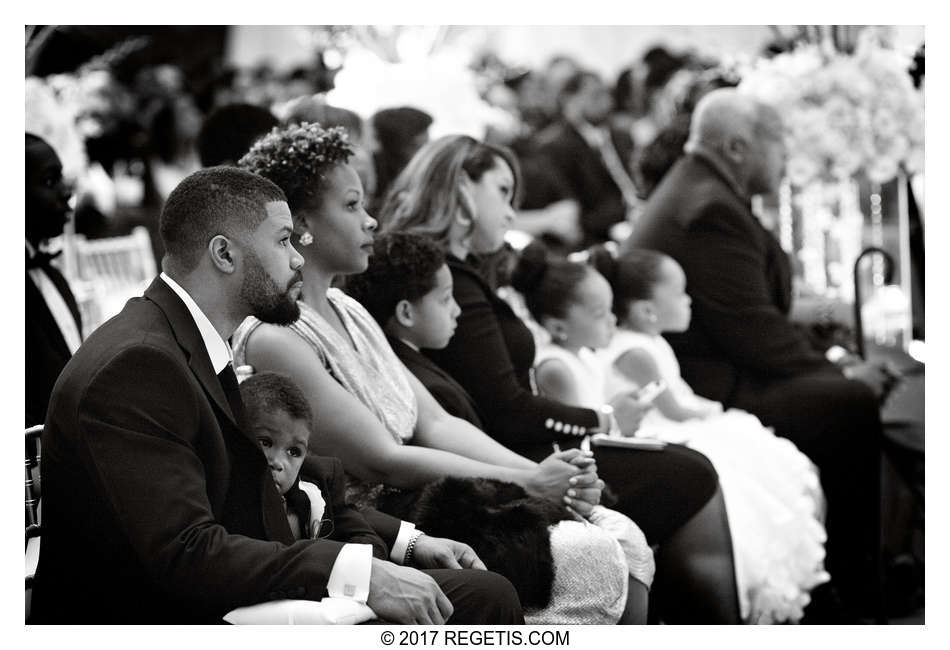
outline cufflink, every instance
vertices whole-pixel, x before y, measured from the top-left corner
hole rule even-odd
[[[356,592],[356,586],[352,584],[345,584],[343,593],[345,597],[351,598],[355,596]]]

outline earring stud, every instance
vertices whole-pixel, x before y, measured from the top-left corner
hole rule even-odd
[[[306,247],[312,244],[314,240],[313,235],[308,231],[306,231],[300,235],[299,241],[301,246]]]

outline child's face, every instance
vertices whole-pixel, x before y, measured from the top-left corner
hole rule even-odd
[[[652,300],[657,316],[657,326],[661,332],[681,332],[688,329],[691,317],[691,299],[685,291],[686,285],[686,279],[685,274],[679,264],[670,258],[665,258],[661,264],[659,276],[660,280],[654,288]]]
[[[276,485],[281,494],[285,494],[295,482],[308,448],[309,432],[306,422],[292,417],[281,409],[268,413],[261,413],[254,427],[254,433],[265,454]]]
[[[564,319],[566,339],[565,343],[572,347],[602,348],[609,344],[616,327],[616,318],[612,310],[613,293],[607,280],[599,273],[591,269],[574,291],[581,300],[570,306]]]
[[[414,324],[408,331],[410,341],[421,349],[442,349],[448,344],[456,329],[456,319],[461,311],[453,296],[453,282],[451,273],[447,265],[443,265],[435,274],[435,286],[423,296],[411,303],[414,317]]]

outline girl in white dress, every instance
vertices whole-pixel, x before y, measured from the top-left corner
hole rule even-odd
[[[582,405],[600,403],[622,392],[633,391],[657,379],[664,379],[668,388],[659,395],[635,435],[684,444],[708,456],[719,474],[730,521],[743,620],[753,623],[795,622],[801,619],[809,590],[830,578],[823,568],[825,532],[821,521],[822,495],[814,466],[790,441],[779,438],[750,414],[734,409],[724,412],[721,404],[697,396],[681,378],[675,354],[659,333],[685,330],[690,320],[690,299],[685,293],[685,277],[675,260],[651,251],[632,251],[616,262],[605,250],[596,250],[593,257],[602,274],[579,263],[550,262],[538,283],[523,292],[530,312],[551,335],[552,342],[541,347],[536,366],[538,389],[549,396]]]

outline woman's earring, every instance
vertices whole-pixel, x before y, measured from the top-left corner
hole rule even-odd
[[[308,231],[304,231],[299,238],[299,242],[301,246],[306,247],[312,244],[314,240],[313,235]]]

